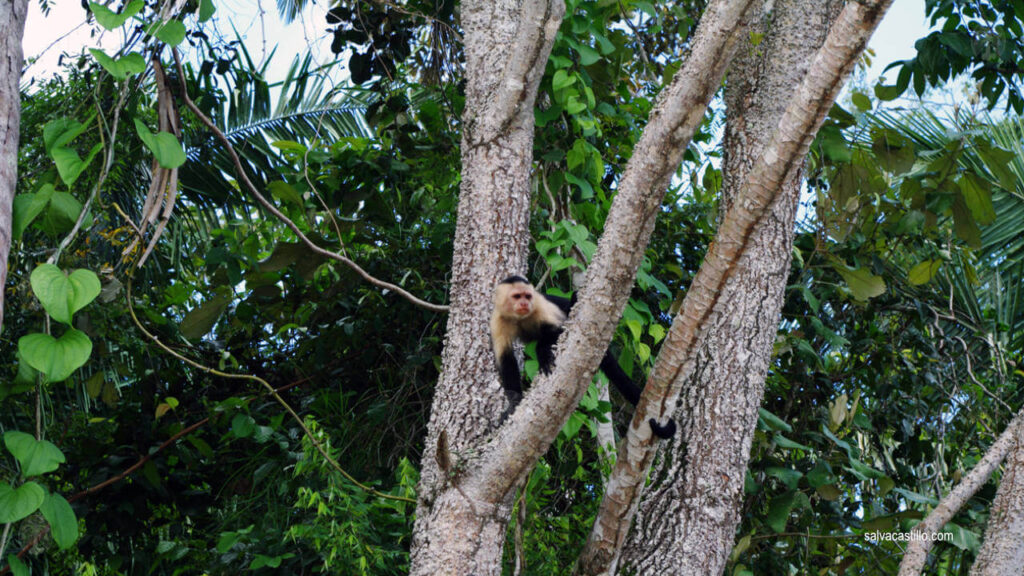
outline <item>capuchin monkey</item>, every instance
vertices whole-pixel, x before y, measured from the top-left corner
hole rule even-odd
[[[506,278],[497,285],[494,296],[494,306],[490,323],[492,343],[502,385],[514,409],[522,397],[522,387],[519,367],[514,352],[514,344],[517,339],[524,343],[537,342],[536,351],[541,371],[548,374],[554,362],[554,348],[561,333],[563,324],[576,300],[541,294],[523,277],[514,275]],[[622,396],[634,406],[639,402],[641,390],[621,368],[609,349],[601,360],[600,369],[616,387]],[[649,422],[654,434],[663,439],[673,437],[677,425],[671,417],[664,425],[652,417]]]

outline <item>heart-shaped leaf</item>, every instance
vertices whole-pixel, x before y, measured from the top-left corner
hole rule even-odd
[[[18,340],[18,349],[22,356],[29,365],[45,374],[48,382],[59,382],[65,380],[78,368],[85,364],[91,354],[92,342],[84,332],[69,328],[58,340],[49,335],[37,333],[27,335]]]
[[[70,325],[73,314],[93,301],[100,294],[101,284],[96,274],[88,270],[80,269],[74,271],[69,276],[52,264],[43,264],[36,267],[31,274],[30,281],[34,293],[50,316],[60,322]]]
[[[15,197],[13,205],[13,224],[12,235],[15,240],[19,239],[25,230],[47,206],[55,190],[52,184],[46,184],[35,193],[20,194]]]
[[[182,22],[174,20],[169,20],[150,24],[146,29],[147,33],[155,36],[161,41],[171,46],[176,46],[184,40],[186,33],[186,28]]]
[[[138,136],[154,155],[158,162],[163,168],[172,169],[180,167],[185,162],[186,157],[180,143],[174,135],[168,132],[153,133],[138,119],[134,120]]]
[[[114,59],[101,50],[89,48],[90,52],[101,66],[117,80],[124,80],[128,75],[132,75],[140,73],[144,71],[146,67],[146,62],[142,55],[134,52],[126,54],[120,58]]]
[[[29,477],[47,473],[56,470],[60,464],[66,461],[64,455],[57,446],[45,440],[36,440],[32,435],[18,431],[8,431],[3,436],[4,442],[7,448],[19,462],[24,477]]]
[[[0,482],[0,524],[12,523],[27,517],[38,509],[45,497],[45,492],[43,488],[34,482],[27,482],[14,490],[7,482]]]
[[[52,493],[47,495],[40,508],[41,513],[50,525],[52,534],[60,549],[66,549],[76,542],[79,535],[76,517],[69,503],[59,494]]]
[[[89,7],[96,19],[97,23],[107,30],[112,30],[121,26],[130,18],[136,14],[144,8],[145,4],[143,0],[134,0],[124,7],[121,14],[117,14],[104,6],[94,2],[89,2]]]

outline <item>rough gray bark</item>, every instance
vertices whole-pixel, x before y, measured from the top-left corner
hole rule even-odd
[[[20,99],[19,86],[23,61],[22,44],[27,7],[27,0],[5,0],[0,7],[0,331],[3,325],[4,298],[8,267],[7,263],[12,239],[12,211],[17,178],[17,161],[20,121]]]
[[[1016,445],[1024,427],[1024,411],[1020,411],[1003,432],[990,447],[983,457],[950,493],[943,498],[936,508],[931,511],[926,518],[914,527],[913,532],[924,535],[938,533],[987,481],[993,472],[1005,458],[1010,449]],[[900,565],[898,576],[915,576],[921,573],[934,542],[930,539],[910,540]]]
[[[982,547],[971,570],[971,576],[1003,576],[1021,573],[1024,566],[1024,421],[1016,417],[1009,429],[1013,431],[1013,445],[1007,458],[1005,470],[994,502],[990,514]]]
[[[663,480],[645,493],[638,511],[638,521],[624,547],[621,564],[625,573],[719,574],[728,558],[739,519],[743,482],[788,274],[803,169],[791,171],[780,192],[751,235],[749,244],[704,326],[697,349],[696,370],[681,394],[682,407],[677,413],[682,433],[665,444],[652,476]],[[725,92],[727,119],[724,146],[722,214],[726,213],[737,200],[741,187],[782,117],[794,86],[799,86],[841,3],[816,0],[779,0],[759,28],[767,34],[757,47],[746,43],[730,69]]]
[[[725,217],[666,339],[653,372],[649,378],[625,440],[620,444],[616,466],[609,481],[594,527],[577,570],[578,574],[606,574],[614,571],[654,455],[649,435],[643,435],[641,424],[652,415],[673,412],[683,385],[695,371],[696,343],[718,302],[723,301],[723,287],[732,282],[739,259],[749,246],[756,225],[779,194],[783,186],[800,168],[813,137],[835,99],[844,81],[891,2],[887,0],[863,0],[846,4],[798,90],[790,95],[786,112],[746,179],[738,198]],[[702,397],[700,401],[713,419],[729,417],[714,411],[728,405],[729,397]],[[670,573],[708,573],[709,565],[700,565],[688,572],[672,565],[667,568]],[[722,478],[716,478],[714,486],[700,486],[702,490],[720,489]],[[733,437],[729,441],[740,445],[743,438]],[[747,327],[733,325],[731,330],[742,331]],[[644,567],[644,574],[655,571]]]
[[[491,291],[501,277],[523,271],[529,236],[529,169],[532,158],[534,97],[565,7],[560,0],[498,0],[462,5],[467,84],[462,147],[462,173],[450,296],[451,306],[442,361],[442,375],[435,392],[418,489],[419,500],[411,552],[412,574],[500,574],[501,551],[514,491],[488,502],[468,493],[459,471],[473,466],[467,460],[486,434],[494,431],[506,402],[495,375],[488,334]]]
[[[464,6],[468,82],[463,153],[463,182],[458,217],[449,320],[442,377],[437,389],[427,439],[412,552],[413,574],[498,574],[502,540],[515,491],[551,443],[582,397],[610,340],[648,240],[666,186],[721,79],[736,40],[740,17],[755,0],[713,0],[703,19],[720,25],[708,27],[705,50],[666,87],[628,166],[585,285],[561,343],[559,360],[552,375],[537,380],[506,424],[484,442],[504,404],[494,373],[486,332],[490,290],[502,275],[520,269],[526,249],[526,180],[531,136],[533,96],[561,14],[562,4],[522,3],[473,4]],[[535,59],[533,64],[506,61],[510,57]],[[526,70],[525,80],[514,75]]]

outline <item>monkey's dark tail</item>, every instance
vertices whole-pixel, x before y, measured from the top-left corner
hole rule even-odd
[[[653,434],[662,439],[667,439],[673,437],[676,431],[677,426],[673,418],[669,418],[668,422],[663,425],[659,424],[657,420],[651,417],[649,421]]]

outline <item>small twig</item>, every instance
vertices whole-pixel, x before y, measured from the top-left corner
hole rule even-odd
[[[966,363],[967,372],[971,381],[1002,406],[1010,413],[1013,414],[1013,409],[1002,399],[993,393],[981,382],[977,379],[973,372],[972,368],[970,351],[965,341],[959,336],[953,336],[960,343],[964,350]]]
[[[114,116],[111,124],[110,135],[110,141],[107,145],[107,152],[104,164],[91,193],[71,230],[62,240],[56,249],[46,261],[55,265],[63,250],[69,245],[80,230],[92,204],[97,197],[107,177],[115,159],[115,146],[119,124],[120,113],[126,100],[128,92],[128,86],[127,81],[121,88],[118,101],[114,109]],[[103,134],[102,128],[99,133],[102,140]]]
[[[370,275],[352,260],[337,253],[322,248],[310,240],[293,221],[263,196],[248,177],[234,148],[224,133],[196,105],[188,95],[184,72],[177,49],[172,50],[182,89],[181,96],[186,105],[197,117],[222,143],[232,160],[237,174],[238,180],[266,210],[287,226],[312,252],[347,265],[369,283],[381,288],[394,291],[416,305],[437,312],[448,312],[449,306],[434,304],[420,299],[398,286],[378,279]]]

